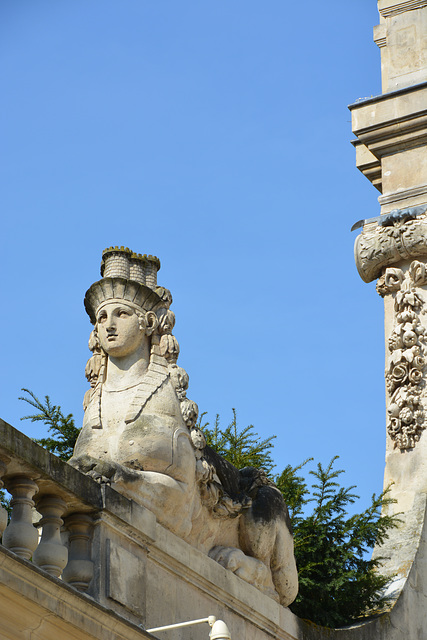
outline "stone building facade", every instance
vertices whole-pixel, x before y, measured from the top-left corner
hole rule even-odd
[[[427,637],[427,532],[426,528],[427,460],[427,96],[427,0],[378,0],[380,23],[374,30],[374,38],[381,51],[382,95],[351,104],[357,166],[379,191],[380,216],[360,221],[355,247],[356,264],[363,281],[378,280],[377,289],[385,304],[387,444],[384,486],[392,484],[393,510],[403,513],[403,524],[376,553],[388,557],[383,570],[394,576],[391,589],[392,607],[377,618],[347,629],[325,630],[298,619],[284,607],[166,529],[149,510],[49,454],[5,422],[0,421],[0,477],[13,496],[13,517],[0,544],[0,637],[5,640],[135,640],[154,637],[147,629],[170,623],[212,616],[226,621],[232,637],[253,640],[372,640],[417,640]],[[136,255],[132,268],[151,285],[158,267],[153,257]],[[207,624],[175,631],[175,638],[198,640],[210,636]],[[6,513],[0,513],[0,532],[7,526]],[[41,518],[34,527],[34,502]],[[164,632],[158,632],[158,637],[170,637]]]

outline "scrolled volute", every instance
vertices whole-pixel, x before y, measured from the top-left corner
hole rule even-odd
[[[390,226],[369,226],[356,237],[354,250],[355,260],[359,274],[363,281],[368,283],[380,277],[384,267],[403,260],[420,257],[427,254],[427,218],[425,214],[414,219],[408,220],[398,220]],[[426,278],[421,268],[420,278]],[[417,287],[422,283],[417,281]]]

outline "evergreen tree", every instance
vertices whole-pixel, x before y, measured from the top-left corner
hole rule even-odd
[[[367,553],[377,543],[383,543],[390,528],[398,526],[398,516],[382,515],[382,507],[392,502],[387,490],[378,496],[373,495],[370,506],[362,512],[349,516],[347,510],[358,497],[353,491],[354,487],[341,487],[337,479],[344,471],[333,469],[338,456],[335,456],[325,469],[319,462],[316,470],[309,473],[315,478],[310,490],[302,477],[297,474],[304,464],[294,468],[288,466],[275,480],[289,507],[294,534],[295,553],[299,577],[299,594],[290,608],[298,616],[328,627],[337,627],[347,625],[364,616],[376,614],[387,602],[383,594],[390,579],[380,574],[381,558],[367,559]],[[307,516],[304,512],[309,504],[313,505],[312,511]]]
[[[80,431],[75,425],[74,419],[72,414],[64,415],[60,406],[52,405],[49,396],[45,396],[44,403],[39,400],[32,391],[24,388],[22,390],[30,397],[20,397],[19,399],[28,403],[39,411],[39,413],[22,417],[21,420],[29,419],[32,422],[43,422],[47,427],[49,432],[53,433],[53,437],[34,439],[36,443],[42,446],[62,459],[67,460],[72,456],[75,443]]]

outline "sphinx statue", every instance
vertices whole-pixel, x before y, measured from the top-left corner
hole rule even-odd
[[[295,599],[299,586],[293,550],[293,540],[287,508],[279,491],[262,470],[247,468],[240,471],[207,446],[203,432],[197,427],[198,409],[196,403],[187,397],[188,375],[177,363],[179,345],[173,333],[175,315],[170,309],[173,298],[167,289],[157,286],[157,272],[161,265],[156,257],[137,254],[126,248],[111,247],[102,253],[101,278],[86,291],[85,308],[94,327],[88,344],[93,354],[86,365],[86,375],[91,385],[84,398],[84,423],[69,463],[101,483],[105,483],[152,511],[159,523],[286,607]]]

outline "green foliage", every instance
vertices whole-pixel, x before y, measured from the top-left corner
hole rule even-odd
[[[201,414],[197,425],[203,430],[209,446],[239,469],[251,466],[264,469],[266,473],[271,474],[274,465],[270,452],[273,446],[272,441],[276,436],[272,436],[263,440],[260,439],[254,430],[253,424],[241,429],[237,425],[237,416],[236,411],[233,407],[233,419],[225,429],[221,429],[219,425],[220,419],[217,413],[213,429],[209,429],[209,423],[201,424],[206,412]]]
[[[276,479],[276,483],[288,504],[294,531],[295,554],[298,568],[300,588],[298,596],[290,608],[298,616],[328,627],[338,627],[350,624],[361,617],[375,613],[387,602],[382,593],[390,579],[379,574],[380,558],[367,559],[367,553],[377,543],[383,543],[389,529],[398,526],[398,517],[382,514],[382,507],[392,502],[387,490],[378,496],[373,495],[370,506],[362,512],[349,516],[346,510],[359,497],[352,493],[354,487],[343,488],[336,480],[344,471],[334,469],[336,455],[325,469],[319,462],[315,471],[310,471],[314,481],[310,490],[298,472],[306,462],[294,468],[288,465]],[[313,505],[312,511],[306,516],[304,512],[309,504]]]
[[[10,503],[10,499],[6,494],[5,490],[4,489],[0,489],[0,506],[6,509],[9,515],[11,510]]]
[[[51,404],[50,398],[46,394],[44,402],[40,401],[33,392],[24,388],[22,390],[30,397],[20,397],[19,399],[24,401],[36,408],[39,413],[22,417],[21,420],[29,419],[33,422],[42,422],[48,427],[48,431],[52,433],[53,437],[38,439],[33,440],[62,459],[67,460],[72,456],[75,443],[80,431],[75,425],[72,413],[66,416],[62,412],[61,407]]]
[[[292,528],[295,530],[304,519],[303,515],[305,506],[307,502],[307,496],[309,490],[304,477],[297,474],[307,463],[313,461],[313,458],[309,458],[295,468],[290,465],[286,466],[282,473],[274,478],[276,485],[282,493],[288,508],[291,520]]]

